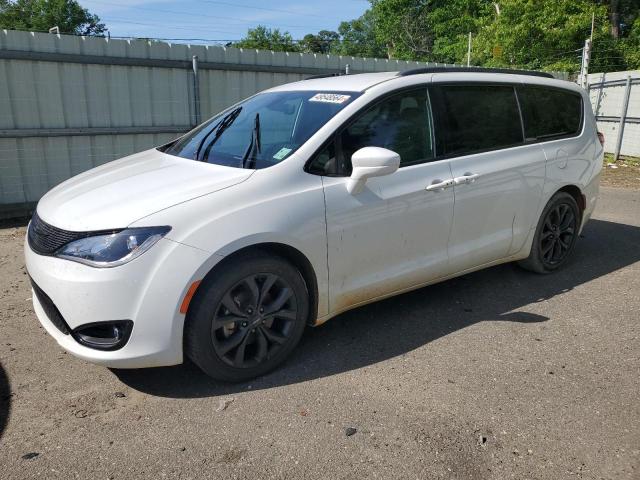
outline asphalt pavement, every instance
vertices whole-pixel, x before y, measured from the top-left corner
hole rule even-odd
[[[86,363],[63,352],[39,325],[31,308],[29,282],[22,262],[23,226],[0,229],[0,479],[266,478],[321,479],[382,478],[445,479],[640,479],[640,190],[603,188],[594,219],[589,223],[568,266],[547,277],[525,272],[513,265],[498,266],[348,312],[315,329],[309,329],[293,357],[274,373],[241,385],[215,383],[191,365],[145,370],[111,370]]]

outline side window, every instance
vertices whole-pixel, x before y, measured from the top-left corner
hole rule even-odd
[[[339,175],[341,171],[345,170],[344,166],[339,165],[336,154],[335,143],[335,139],[332,139],[315,157],[312,162],[308,166],[307,170],[310,174],[325,176],[335,176]]]
[[[502,148],[522,144],[523,140],[523,133],[519,110],[514,88],[510,86],[478,85],[446,85],[433,88],[437,96],[442,114],[443,124],[441,128],[446,155],[465,154]]]
[[[541,140],[557,137],[578,134],[581,128],[582,120],[582,99],[577,93],[549,88],[528,86],[518,88],[518,96],[523,116],[525,131],[525,136],[528,141]]]
[[[348,174],[351,169],[351,156],[362,147],[375,146],[389,149],[399,154],[401,158],[400,167],[422,163],[433,159],[435,155],[432,131],[431,111],[426,87],[420,89],[396,94],[374,105],[358,115],[354,121],[340,134],[338,141],[338,156],[342,158]]]

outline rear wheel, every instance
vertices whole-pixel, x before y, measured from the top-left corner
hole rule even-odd
[[[190,359],[210,376],[216,379],[233,382],[243,381],[263,374],[273,369],[289,355],[301,338],[308,314],[309,300],[305,282],[299,271],[284,259],[262,253],[251,253],[237,258],[217,270],[201,285],[188,313],[185,328],[185,350]]]
[[[549,273],[561,267],[566,261],[573,249],[577,238],[580,221],[580,211],[574,198],[566,192],[559,192],[552,197],[543,211],[536,230],[532,246],[530,256],[518,264],[526,269],[538,273]]]

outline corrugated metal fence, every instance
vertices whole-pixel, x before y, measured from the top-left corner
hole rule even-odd
[[[167,142],[230,105],[258,91],[277,85],[302,79],[311,75],[342,72],[348,64],[350,73],[396,71],[438,65],[419,62],[236,49],[216,46],[190,45],[141,40],[119,40],[2,30],[0,34],[0,218],[26,214],[47,190],[68,178],[102,163]],[[194,71],[194,56],[198,58]]]
[[[111,40],[103,38],[58,35],[0,30],[0,217],[7,217],[27,211],[51,187],[78,173],[111,160],[167,142],[228,106],[258,91],[277,85],[302,79],[311,75],[340,72],[349,64],[351,73],[404,70],[428,65],[424,63],[309,54],[297,54],[139,40]],[[197,83],[193,69],[193,56],[197,56]]]
[[[632,156],[640,156],[640,70],[590,74],[588,82],[590,96],[594,113],[598,123],[598,128],[605,136],[605,151],[616,154]]]

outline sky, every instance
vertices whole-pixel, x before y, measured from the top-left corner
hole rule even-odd
[[[329,0],[315,1],[273,0],[269,1],[249,0],[182,0],[79,0],[82,6],[100,17],[101,21],[106,24],[112,37],[140,37],[170,39],[204,39],[222,41],[237,40],[243,37],[249,28],[261,25],[289,32],[295,40],[300,39],[307,33],[316,33],[320,30],[337,30],[339,22],[357,18],[369,7],[368,0]]]

